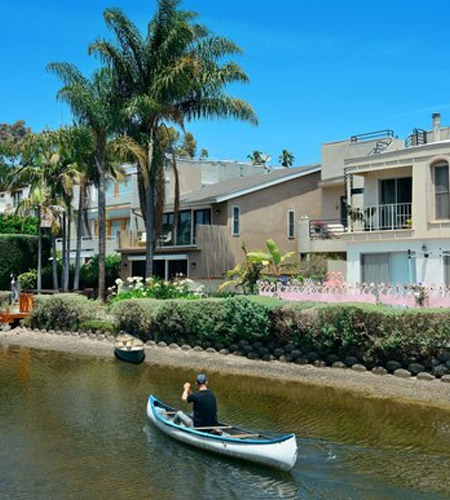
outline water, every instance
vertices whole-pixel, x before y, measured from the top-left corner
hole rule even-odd
[[[293,383],[270,382],[255,378],[231,376],[214,376],[210,383],[218,398],[220,418],[250,429],[297,433],[300,452],[296,468],[290,473],[279,472],[213,455],[185,446],[161,434],[147,422],[145,409],[149,392],[178,407],[182,384],[193,379],[194,373],[179,369],[162,369],[146,365],[135,366],[117,361],[47,352],[15,347],[0,347],[0,498],[9,500],[124,499],[198,500],[207,499],[356,499],[381,500],[450,499],[450,414],[442,411],[376,400],[362,400],[341,391],[315,388]]]

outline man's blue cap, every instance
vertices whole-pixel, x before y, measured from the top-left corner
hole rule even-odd
[[[205,384],[207,382],[207,378],[205,374],[198,374],[196,377],[196,383],[199,384]]]

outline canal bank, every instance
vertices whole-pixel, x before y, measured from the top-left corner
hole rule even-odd
[[[207,371],[211,376],[215,373],[258,377],[272,381],[287,382],[295,382],[301,385],[326,387],[355,394],[365,398],[379,398],[391,400],[397,403],[406,403],[438,408],[450,411],[450,384],[437,379],[426,381],[413,377],[406,379],[396,377],[392,375],[377,375],[370,372],[356,372],[350,369],[344,369],[324,367],[319,368],[309,365],[299,365],[275,361],[269,362],[254,360],[232,355],[224,355],[202,351],[175,349],[168,347],[146,346],[146,362],[152,365],[199,371]],[[94,338],[44,333],[24,328],[17,328],[9,331],[0,331],[0,345],[15,345],[39,349],[85,355],[105,357],[113,357],[113,350],[111,342]]]

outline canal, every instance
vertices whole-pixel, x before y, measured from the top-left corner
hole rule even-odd
[[[283,473],[205,453],[171,440],[148,424],[145,410],[148,394],[153,393],[169,404],[178,406],[183,383],[187,380],[193,381],[195,374],[184,370],[156,367],[146,364],[135,366],[108,359],[77,356],[10,346],[0,348],[0,498],[9,500],[124,499],[199,500],[208,499],[357,499],[370,500],[409,499],[450,499],[450,414],[439,410],[376,399],[363,400],[345,392],[322,388],[237,376],[215,375],[209,382],[218,399],[220,419],[252,429],[296,433],[300,450],[297,465],[291,473]]]

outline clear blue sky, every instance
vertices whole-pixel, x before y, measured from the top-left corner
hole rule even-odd
[[[238,60],[250,76],[251,84],[233,89],[234,93],[249,100],[259,115],[260,123],[258,128],[236,122],[203,121],[187,125],[197,138],[199,147],[208,148],[211,157],[229,159],[245,159],[248,153],[256,149],[269,153],[275,161],[283,147],[295,153],[297,165],[320,160],[320,143],[342,139],[354,134],[391,127],[402,138],[414,127],[429,128],[433,111],[441,111],[443,124],[450,124],[450,46],[447,26],[450,20],[450,2],[442,0],[408,0],[365,2],[358,1],[248,0],[185,0],[183,7],[198,11],[201,21],[217,33],[232,38],[245,52]],[[106,34],[102,14],[105,7],[121,7],[143,29],[155,8],[155,0],[38,0],[0,0],[1,63],[0,96],[0,122],[11,122],[24,118],[34,131],[71,122],[70,111],[54,99],[59,85],[55,77],[45,72],[46,63],[53,61],[71,61],[88,74],[99,64],[86,53],[87,45],[98,36]]]

